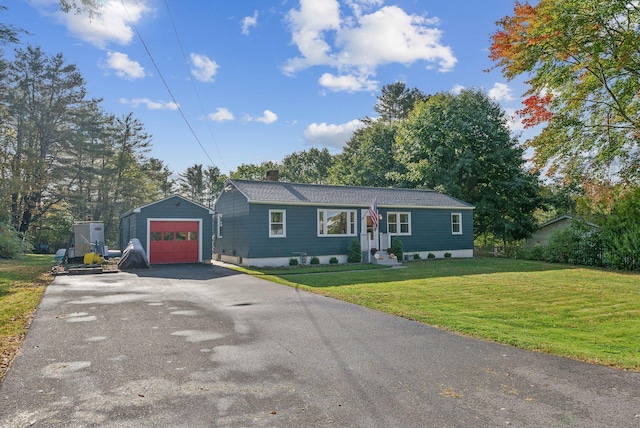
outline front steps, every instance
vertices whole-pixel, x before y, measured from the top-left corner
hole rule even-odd
[[[401,265],[397,258],[392,258],[384,251],[380,252],[375,253],[381,257],[377,258],[373,256],[372,257],[372,263],[377,264],[394,266]]]

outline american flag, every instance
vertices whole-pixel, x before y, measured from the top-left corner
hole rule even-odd
[[[378,213],[377,200],[373,202],[373,203],[369,208],[369,214],[371,218],[373,225],[373,229],[376,230],[378,229]]]

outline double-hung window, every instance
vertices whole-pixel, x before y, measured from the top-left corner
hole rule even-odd
[[[269,238],[282,238],[286,237],[286,210],[269,210]]]
[[[462,233],[462,214],[460,213],[452,213],[451,216],[451,226],[452,234],[457,235],[461,235]]]
[[[356,210],[320,209],[317,211],[318,221],[318,236],[322,237],[339,236],[356,236]]]
[[[387,219],[388,233],[391,235],[411,235],[411,213],[407,212],[387,212]]]

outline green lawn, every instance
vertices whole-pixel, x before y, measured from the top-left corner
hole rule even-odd
[[[53,279],[50,273],[53,260],[53,255],[27,255],[17,260],[0,260],[0,380],[2,379],[11,360],[19,348],[30,323],[32,315],[40,301],[46,285]]]
[[[284,284],[340,299],[473,336],[524,348],[632,370],[640,371],[640,275],[520,260],[481,258],[482,259],[422,261],[407,263],[404,269],[383,269],[370,265],[350,265],[290,268],[286,269],[238,269],[245,272]],[[4,374],[8,363],[18,349],[46,285],[52,279],[49,273],[53,256],[29,255],[20,260],[0,260],[0,380]]]
[[[405,269],[390,269],[298,274],[294,270],[274,271],[253,269],[247,271],[277,282],[469,335],[523,348],[631,370],[640,370],[640,275],[561,265],[510,259],[478,258],[480,259],[423,261],[407,263]]]

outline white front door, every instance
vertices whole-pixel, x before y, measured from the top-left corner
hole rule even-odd
[[[379,242],[379,229],[374,230],[373,226],[373,222],[369,213],[369,209],[365,209],[360,212],[362,213],[361,218],[364,220],[360,223],[362,224],[361,233],[367,236],[366,242],[368,242],[368,246],[366,248],[362,248],[362,251],[369,251],[374,248],[380,251]]]

